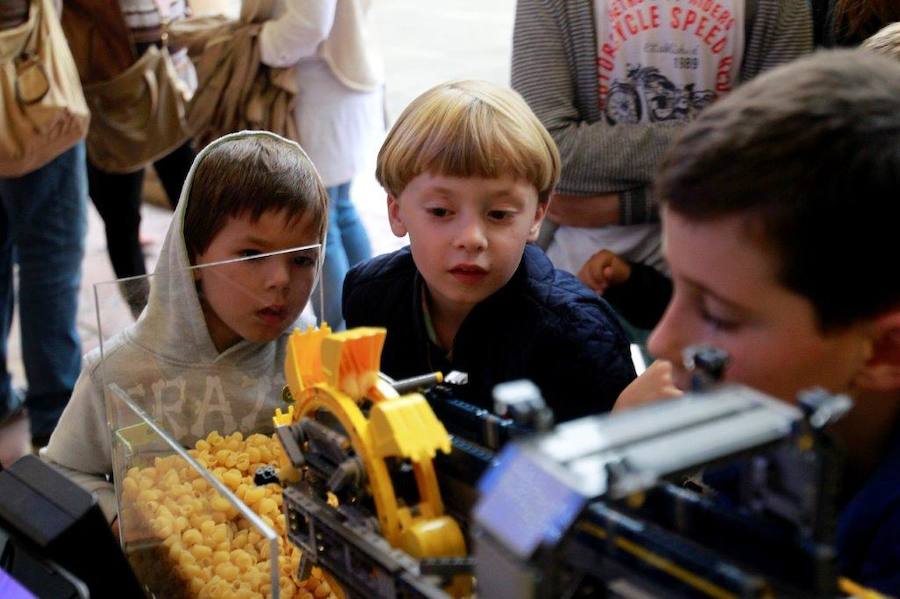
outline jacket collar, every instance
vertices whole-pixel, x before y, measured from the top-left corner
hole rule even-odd
[[[510,280],[500,289],[474,307],[463,321],[454,341],[454,347],[448,357],[442,348],[438,346],[432,336],[426,323],[429,318],[424,309],[424,295],[426,291],[426,284],[418,270],[415,271],[414,282],[412,290],[412,311],[414,321],[415,341],[421,347],[427,347],[430,360],[433,365],[437,367],[436,359],[447,364],[454,363],[453,356],[457,347],[468,338],[470,329],[478,330],[479,324],[493,320],[492,316],[503,310],[515,297],[527,293],[527,289],[536,282],[547,282],[552,279],[554,270],[552,265],[541,250],[532,244],[527,244],[519,265]]]

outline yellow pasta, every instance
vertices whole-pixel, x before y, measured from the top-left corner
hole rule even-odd
[[[208,546],[203,544],[198,544],[191,547],[190,550],[191,553],[197,561],[203,561],[207,560],[211,557],[213,553],[212,549]]]
[[[230,539],[229,532],[229,528],[224,524],[217,524],[212,531],[211,538],[212,542],[218,544]]]
[[[215,495],[210,499],[209,504],[211,509],[216,511],[220,511],[224,512],[227,508],[229,504],[228,500],[223,497],[219,495]]]
[[[203,537],[200,531],[195,528],[192,528],[187,530],[183,533],[182,538],[183,543],[187,546],[191,546],[197,544],[202,544]]]
[[[257,510],[261,515],[270,517],[276,515],[278,508],[277,504],[271,499],[267,497],[262,498],[258,503]]]
[[[244,500],[247,505],[252,507],[254,505],[258,503],[261,499],[265,497],[265,491],[264,487],[250,487],[245,493],[245,498]]]
[[[269,557],[270,542],[262,536],[228,499],[222,496],[193,468],[177,455],[154,458],[152,467],[131,467],[122,482],[122,521],[146,537],[159,539],[161,552],[148,562],[148,571],[162,579],[171,579],[166,566],[182,580],[182,588],[195,597],[265,597],[271,589]],[[215,476],[277,533],[279,588],[282,597],[328,599],[336,597],[319,569],[315,567],[309,580],[298,580],[301,552],[287,540],[281,488],[277,485],[256,486],[254,476],[258,467],[276,465],[281,448],[276,438],[254,433],[245,438],[239,432],[224,436],[214,432],[199,441],[188,453]]]
[[[230,557],[231,562],[243,572],[248,570],[253,565],[254,561],[250,554],[242,550],[238,549],[231,552]]]

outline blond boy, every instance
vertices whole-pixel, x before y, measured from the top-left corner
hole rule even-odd
[[[635,377],[627,342],[609,306],[568,274],[555,270],[540,249],[528,243],[535,239],[547,209],[550,194],[559,177],[560,159],[553,140],[518,94],[506,88],[479,81],[459,81],[436,86],[412,101],[395,124],[379,152],[376,176],[386,191],[391,230],[399,237],[409,234],[410,246],[355,267],[345,279],[343,310],[348,326],[371,325],[386,326],[389,332],[382,358],[382,370],[398,379],[435,370],[460,370],[470,375],[465,399],[490,409],[492,388],[497,383],[520,378],[533,379],[560,421],[610,408],[622,389]]]

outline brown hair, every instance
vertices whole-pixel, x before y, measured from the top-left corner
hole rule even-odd
[[[540,201],[546,201],[559,178],[560,158],[555,142],[522,98],[510,89],[482,81],[455,81],[438,85],[420,95],[408,105],[390,131],[378,154],[376,180],[393,196],[398,197],[412,179],[425,172],[450,176],[495,178],[507,175],[526,180],[537,188]]]
[[[900,4],[895,0],[836,0],[831,14],[831,23],[836,35],[851,39],[863,39],[869,37],[886,24],[900,20]]]
[[[900,65],[883,57],[858,51],[823,51],[771,71],[751,81],[700,114],[667,153],[656,181],[656,194],[669,210],[698,223],[735,215],[744,218],[751,236],[775,257],[780,283],[813,302],[823,329],[850,324],[900,305],[900,277],[890,275],[900,220]]]
[[[208,248],[213,239],[225,225],[229,217],[249,217],[252,222],[257,221],[263,213],[271,211],[287,213],[290,224],[295,224],[311,212],[319,230],[319,239],[323,241],[327,227],[328,201],[327,192],[312,162],[297,144],[271,134],[258,133],[238,136],[217,142],[202,155],[190,184],[189,197],[184,217],[184,237],[191,263]]]

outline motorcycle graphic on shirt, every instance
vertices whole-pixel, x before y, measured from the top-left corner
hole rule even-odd
[[[628,64],[627,69],[627,78],[623,80],[618,79],[611,81],[606,99],[605,114],[608,124],[635,124],[643,121],[645,114],[648,122],[685,121],[693,119],[699,111],[713,102],[718,96],[712,89],[696,90],[693,83],[688,83],[681,89],[660,72],[659,68]]]

